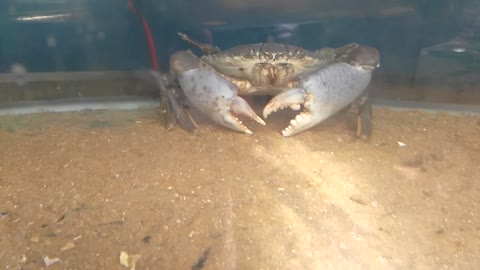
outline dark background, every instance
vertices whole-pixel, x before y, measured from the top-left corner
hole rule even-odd
[[[315,0],[257,0],[253,1],[215,0],[168,0],[158,1],[132,0],[150,24],[154,38],[161,70],[167,70],[169,56],[177,50],[191,48],[175,35],[179,30],[203,42],[211,42],[223,49],[245,43],[255,43],[270,40],[301,46],[307,49],[341,46],[352,41],[378,47],[382,56],[382,65],[377,76],[388,82],[412,86],[424,72],[418,70],[423,51],[428,51],[430,47],[456,40],[463,40],[471,50],[462,54],[461,59],[450,48],[444,49],[441,45],[439,57],[448,65],[450,58],[466,68],[464,73],[479,71],[480,34],[479,5],[475,0],[408,0],[398,1],[362,0],[321,1]],[[13,64],[18,63],[31,72],[118,70],[134,70],[152,68],[144,30],[140,21],[129,8],[127,1],[109,0],[2,0],[0,4],[0,72],[9,72]],[[282,28],[286,24],[296,24],[296,29],[289,32]],[[427,65],[427,74],[434,73],[435,68]],[[287,31],[290,36],[282,37]]]

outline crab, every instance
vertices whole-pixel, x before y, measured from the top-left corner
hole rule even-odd
[[[294,135],[314,127],[334,114],[350,106],[351,123],[356,126],[356,135],[362,138],[370,137],[372,112],[367,90],[373,71],[380,66],[380,58],[378,50],[372,47],[352,43],[339,48],[325,48],[314,51],[309,51],[296,46],[277,43],[263,43],[242,45],[223,51],[214,46],[194,41],[185,34],[179,33],[181,38],[199,48],[205,54],[198,58],[190,50],[175,52],[170,59],[170,73],[162,75],[154,71],[154,75],[162,93],[162,114],[171,127],[176,122],[188,130],[195,130],[198,126],[187,108],[191,105],[217,123],[229,129],[249,134],[253,132],[237,116],[243,115],[265,126],[265,122],[241,96],[252,95],[270,95],[274,96],[263,109],[263,115],[265,119],[273,112],[288,107],[294,110],[302,109],[281,133],[286,137]]]

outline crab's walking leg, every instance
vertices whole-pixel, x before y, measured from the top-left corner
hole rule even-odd
[[[206,54],[213,54],[221,51],[220,50],[218,47],[209,44],[203,43],[193,40],[187,35],[179,32],[180,33],[177,33],[180,37],[183,40],[197,47],[203,52]]]
[[[348,116],[347,120],[350,128],[356,130],[356,134],[360,139],[365,140],[370,138],[372,131],[373,127],[372,118],[373,120],[372,105],[371,101],[368,97],[368,88],[353,102],[348,111]]]
[[[163,123],[168,129],[172,129],[174,125],[178,122],[181,127],[190,132],[193,132],[198,126],[190,114],[187,107],[179,102],[184,98],[182,95],[181,89],[178,89],[179,86],[174,85],[173,79],[169,79],[166,74],[160,74],[158,71],[152,70],[151,73],[154,78],[156,83],[160,90],[160,113]]]

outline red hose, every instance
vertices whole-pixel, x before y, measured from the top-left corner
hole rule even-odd
[[[148,22],[146,20],[140,13],[136,8],[132,1],[133,0],[128,0],[128,4],[133,13],[137,15],[141,21],[146,35],[148,45],[152,64],[152,68],[155,70],[158,70],[158,65],[156,51],[154,42]]]

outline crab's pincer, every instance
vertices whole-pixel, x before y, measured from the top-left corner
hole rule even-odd
[[[180,51],[171,56],[171,67],[177,78],[179,84],[185,95],[192,105],[201,112],[208,116],[213,121],[225,127],[238,131],[248,133],[252,133],[235,115],[244,115],[265,126],[265,123],[254,111],[243,98],[237,96],[237,86],[226,79],[202,60],[198,58],[188,51]]]
[[[306,130],[318,124],[349,105],[357,99],[364,91],[367,87],[370,81],[372,71],[379,66],[379,52],[374,48],[364,46],[360,46],[350,52],[342,61],[332,64],[313,72],[305,76],[299,80],[300,87],[287,90],[274,97],[267,105],[264,109],[263,114],[265,118],[274,111],[286,107],[294,107],[299,105],[303,105],[303,111],[290,121],[290,125],[285,128],[282,132],[283,136],[290,136]]]

